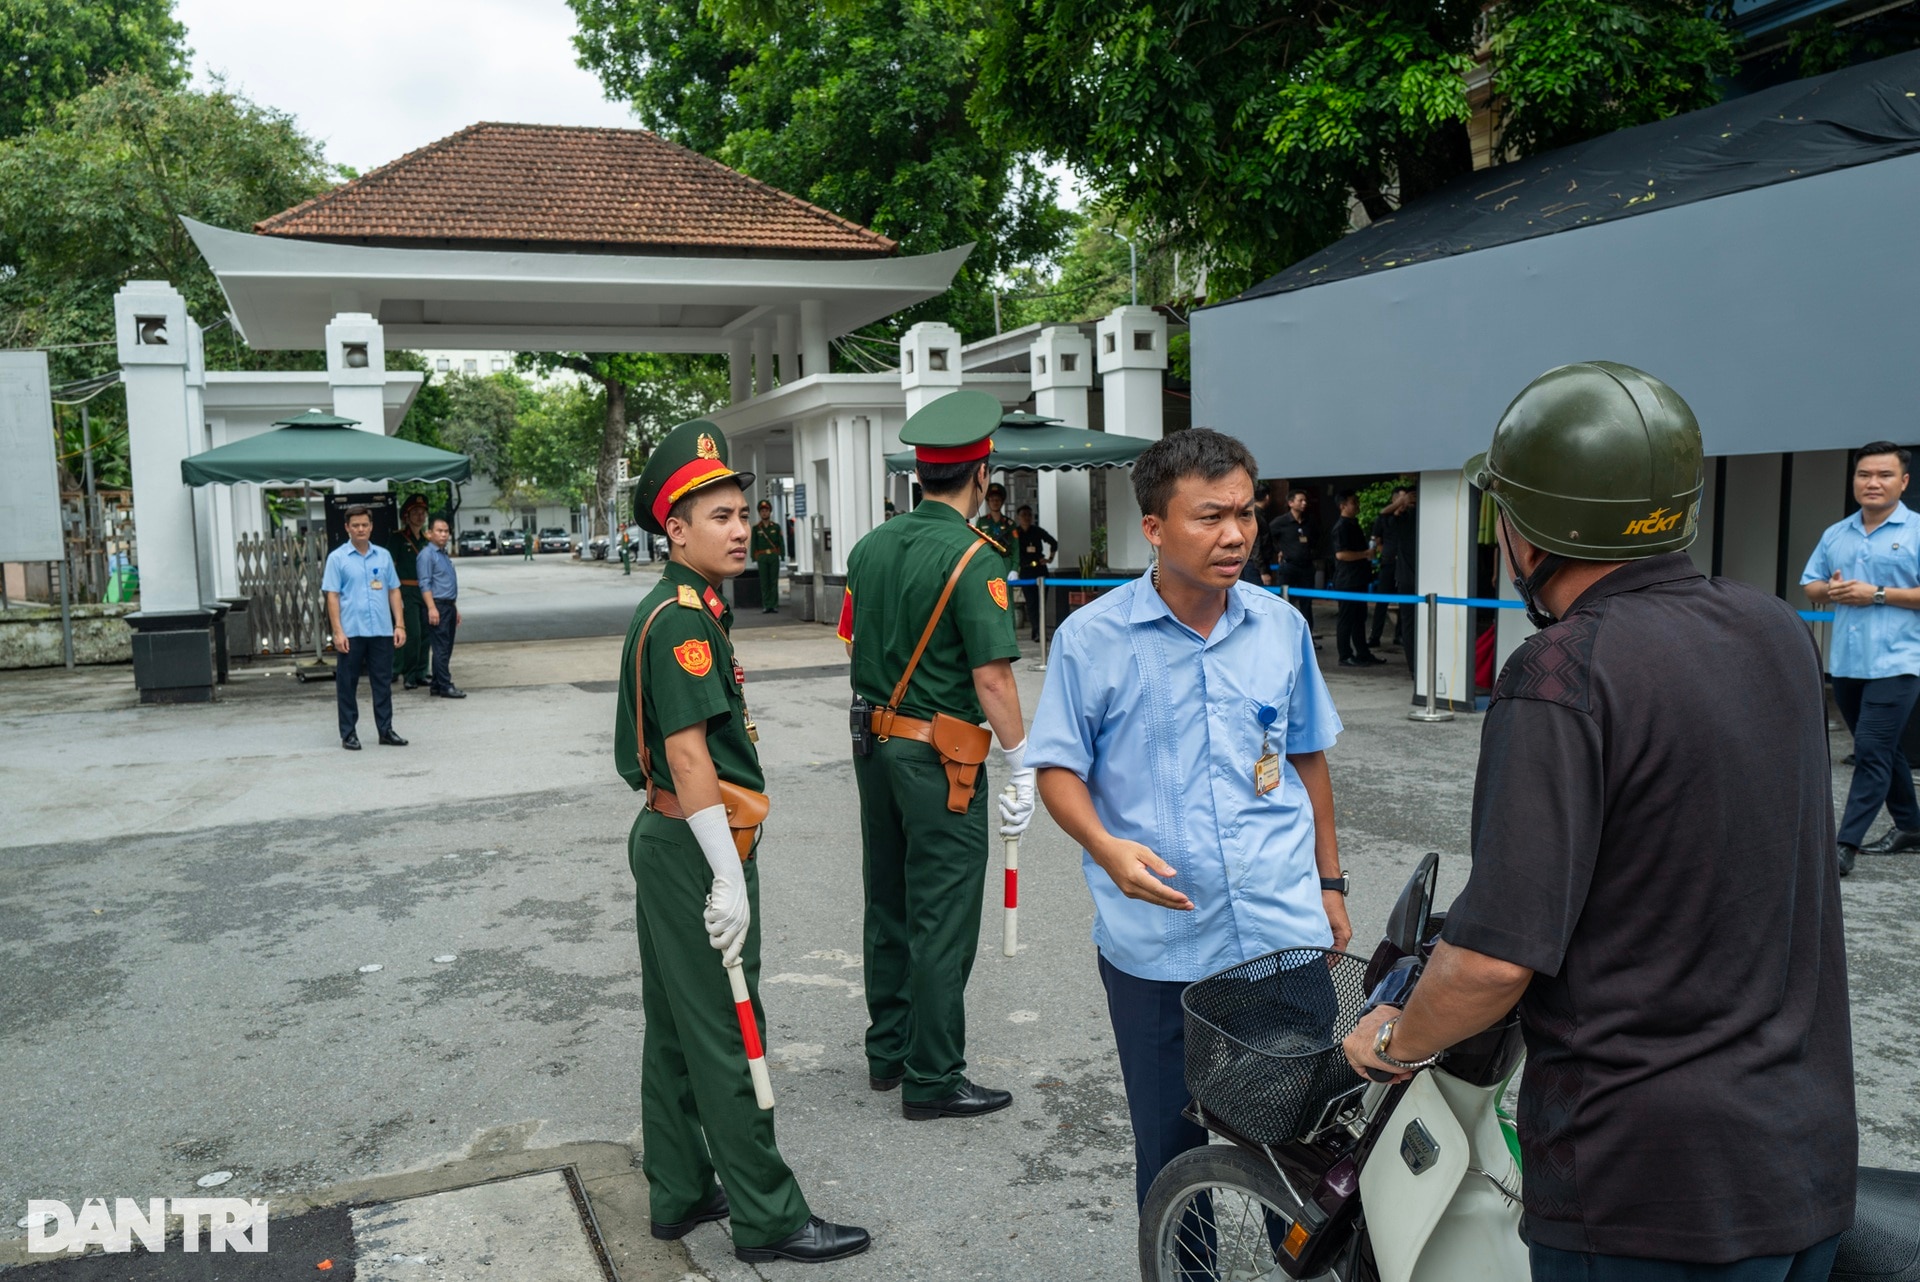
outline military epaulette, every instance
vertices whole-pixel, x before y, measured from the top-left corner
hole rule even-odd
[[[968,528],[974,532],[977,536],[987,541],[995,550],[1004,554],[1007,550],[1005,546],[983,531],[971,522],[968,522]]]
[[[703,604],[700,594],[690,586],[680,585],[678,589],[677,602],[680,606],[695,609],[703,609]]]

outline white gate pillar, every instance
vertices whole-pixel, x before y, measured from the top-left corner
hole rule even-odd
[[[807,299],[800,302],[800,363],[799,374],[803,377],[830,372],[830,351],[823,300]]]
[[[1101,318],[1096,327],[1096,358],[1103,388],[1104,428],[1108,433],[1158,441],[1163,435],[1162,381],[1167,362],[1165,318],[1149,306],[1124,306]],[[1136,570],[1145,568],[1153,555],[1141,529],[1141,515],[1134,499],[1129,469],[1112,469],[1105,472],[1108,545],[1107,561],[1110,566]]]
[[[1061,420],[1062,425],[1084,429],[1091,427],[1089,400],[1094,368],[1093,345],[1077,327],[1044,328],[1030,350],[1036,414]],[[1090,551],[1091,514],[1090,501],[1090,477],[1106,473],[1044,471],[1037,474],[1038,511],[1034,520],[1055,535],[1060,547],[1052,570],[1062,576],[1077,572],[1077,559]],[[1117,475],[1131,476],[1124,468]]]
[[[1475,543],[1478,515],[1473,489],[1460,470],[1422,472],[1419,477],[1417,592],[1464,598],[1470,596],[1478,554]],[[1474,707],[1474,639],[1470,634],[1471,610],[1463,606],[1438,606],[1437,689],[1439,706],[1470,710]],[[1428,606],[1416,606],[1416,637],[1420,648],[1415,666],[1415,702],[1425,703],[1426,693]]]
[[[358,420],[358,430],[385,435],[384,398],[385,376],[383,328],[370,313],[338,313],[325,330],[327,369],[334,415]],[[342,482],[335,485],[335,493],[385,493],[385,482]]]

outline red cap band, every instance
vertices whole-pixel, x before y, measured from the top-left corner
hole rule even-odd
[[[936,464],[968,462],[987,457],[991,453],[993,446],[992,437],[962,446],[944,447],[915,446],[915,461]]]
[[[656,521],[663,526],[667,515],[674,503],[697,486],[735,474],[726,464],[716,459],[697,458],[670,475],[662,485],[651,509]]]

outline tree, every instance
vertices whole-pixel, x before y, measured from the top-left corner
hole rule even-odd
[[[1712,102],[1715,77],[1732,70],[1732,37],[1693,0],[1504,0],[1488,9],[1475,0],[1382,0],[1363,6],[1336,0],[1193,0],[1171,14],[1152,0],[989,0],[980,78],[969,112],[990,139],[1066,161],[1159,243],[1206,261],[1212,297],[1222,297],[1329,244],[1348,228],[1354,201],[1376,219],[1470,171],[1468,73],[1483,42],[1491,51],[1492,99],[1502,116],[1502,145],[1521,155]]]
[[[445,381],[446,413],[438,431],[444,448],[468,455],[475,471],[489,479],[503,496],[515,492],[519,483],[513,452],[513,437],[518,427],[523,398],[530,390],[519,377],[504,373],[485,376],[450,374]]]
[[[172,0],[5,0],[0,5],[0,140],[51,121],[59,105],[117,73],[140,73],[159,86],[171,88],[184,84],[187,72],[184,28],[172,15]]]
[[[972,0],[841,0],[826,6],[776,2],[711,6],[702,0],[570,0],[581,27],[575,41],[580,63],[599,77],[609,96],[630,101],[646,126],[675,141],[895,239],[905,254],[930,253],[973,241],[976,246],[948,293],[896,316],[875,332],[890,338],[918,319],[944,319],[967,335],[992,332],[993,282],[1003,272],[1053,255],[1064,243],[1070,220],[1057,206],[1055,187],[1019,149],[990,141],[970,120],[964,107],[975,90],[983,10]]]

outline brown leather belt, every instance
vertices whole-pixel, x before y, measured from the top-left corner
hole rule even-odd
[[[684,820],[686,816],[674,793],[656,786],[651,789],[650,797],[647,804],[648,808],[668,818]]]
[[[870,723],[877,737],[883,739],[891,737],[904,737],[935,745],[932,722],[899,714],[888,714],[883,710],[875,710],[870,716]],[[887,729],[882,733],[882,724],[887,725]]]
[[[766,814],[766,796],[722,782],[722,798],[736,850],[743,862],[752,857],[760,825]],[[685,821],[686,814],[675,793],[657,786],[650,786],[647,808],[667,818]],[[747,798],[752,804],[753,815],[740,816],[741,798]],[[733,826],[736,818],[749,817],[753,821],[742,827]]]
[[[415,579],[402,579],[398,581],[404,586],[419,586],[419,580]]]
[[[985,760],[991,741],[990,733],[982,728],[940,713],[940,724],[899,714],[881,707],[870,714],[870,726],[878,742],[897,737],[913,739],[933,747],[947,775],[949,783],[948,811],[964,814],[970,809],[981,765]]]

